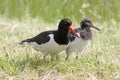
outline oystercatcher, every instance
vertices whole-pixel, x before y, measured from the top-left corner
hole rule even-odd
[[[27,39],[22,41],[21,44],[24,43],[26,43],[33,47],[34,49],[43,53],[43,60],[45,61],[46,56],[49,54],[51,55],[51,60],[53,60],[55,55],[56,54],[66,49],[69,42],[68,35],[68,33],[69,31],[76,35],[78,37],[79,37],[78,35],[72,27],[72,21],[70,19],[64,18],[66,19],[62,19],[59,23],[58,28],[58,30],[54,30],[46,31],[42,32],[36,36],[32,38]]]
[[[92,32],[90,28],[94,28],[100,31],[100,29],[94,26],[92,22],[89,18],[84,18],[80,23],[81,28],[76,28],[75,30],[80,37],[81,38],[76,38],[76,36],[74,36],[71,32],[69,33],[70,43],[67,48],[66,51],[66,58],[65,59],[67,60],[69,56],[72,52],[77,52],[76,55],[76,59],[78,59],[78,55],[82,53],[85,48],[91,43],[92,36]]]

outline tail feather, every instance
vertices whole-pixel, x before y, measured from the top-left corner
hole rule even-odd
[[[29,39],[27,39],[22,41],[18,44],[23,44],[25,42],[29,42]]]

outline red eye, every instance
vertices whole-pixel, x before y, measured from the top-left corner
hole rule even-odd
[[[64,24],[67,24],[66,20],[65,22],[64,20]]]

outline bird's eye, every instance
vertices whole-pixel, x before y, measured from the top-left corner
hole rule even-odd
[[[64,20],[64,24],[67,24],[66,20],[65,22]]]

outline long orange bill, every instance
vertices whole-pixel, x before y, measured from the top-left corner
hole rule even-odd
[[[69,26],[69,30],[79,38],[80,38],[80,37],[72,27],[73,26]]]
[[[93,28],[99,31],[100,31],[100,29],[96,27],[93,25],[94,26],[90,26]]]

